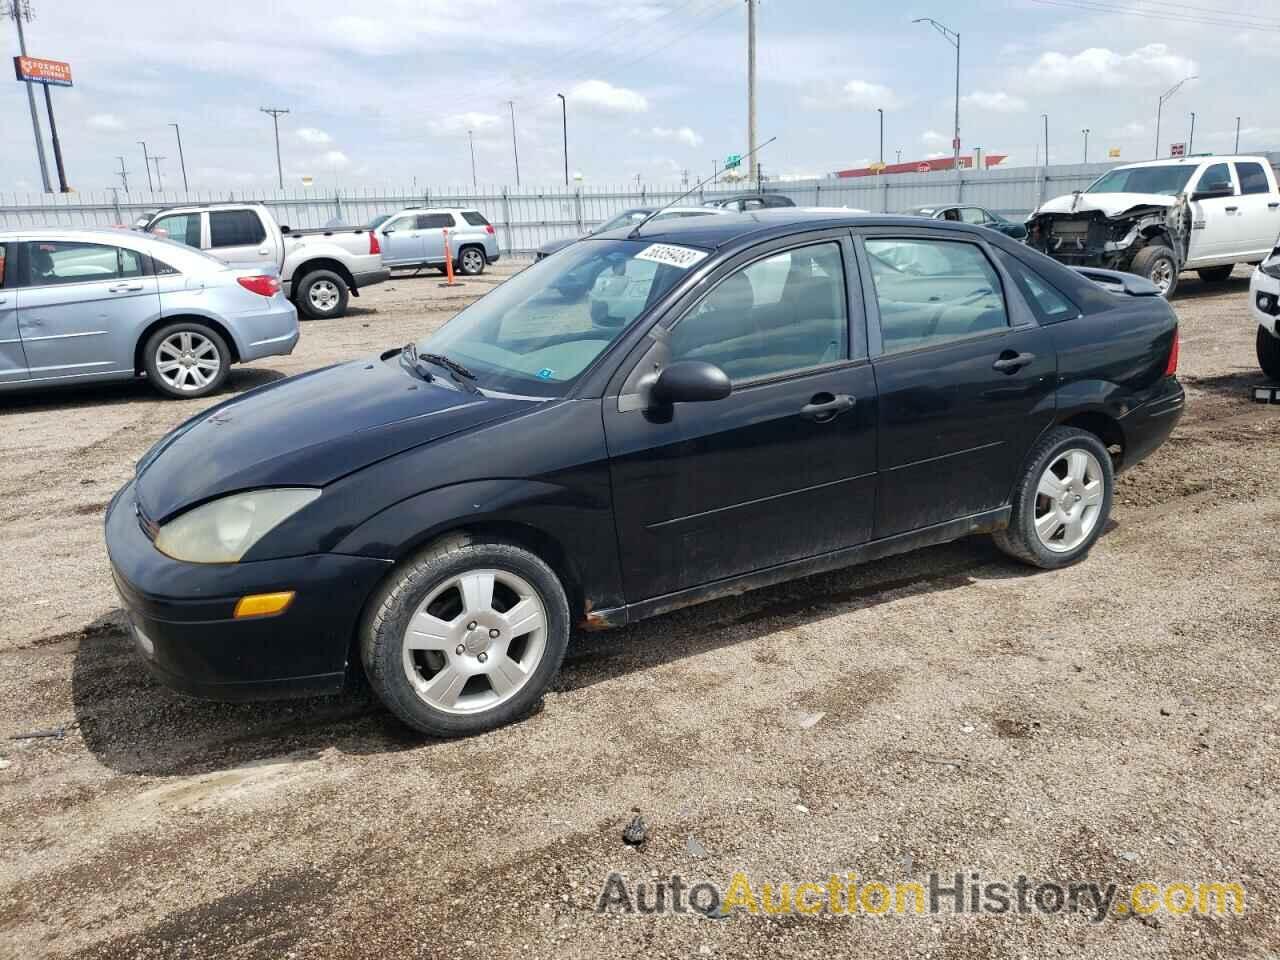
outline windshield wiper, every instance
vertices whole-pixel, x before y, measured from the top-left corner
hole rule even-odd
[[[403,346],[401,352],[402,358],[406,359],[423,378],[426,382],[432,382],[436,378],[422,362],[414,342],[410,341]]]
[[[432,353],[416,354],[421,359],[445,368],[458,375],[472,381],[477,380],[477,376],[462,364],[442,354]]]

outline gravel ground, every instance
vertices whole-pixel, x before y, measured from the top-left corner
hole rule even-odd
[[[146,679],[123,631],[102,544],[101,510],[149,444],[209,401],[162,402],[142,384],[0,399],[0,611],[0,957],[449,957],[638,956],[1269,957],[1280,947],[1280,820],[1277,803],[1280,609],[1274,573],[1280,560],[1280,411],[1245,399],[1257,376],[1243,270],[1211,289],[1189,276],[1178,297],[1188,411],[1172,440],[1120,483],[1111,528],[1084,563],[1058,572],[1030,572],[979,538],[719,601],[576,642],[545,708],[525,722],[469,741],[425,742],[410,735],[373,702],[358,697],[226,706],[183,699]],[[1081,916],[797,917],[597,916],[592,904],[611,870],[638,881],[676,874],[724,885],[739,868],[758,881],[800,882],[848,872],[889,882],[979,870],[983,878],[1117,882],[1239,880],[1249,893],[1245,916],[1088,920]],[[506,265],[459,291],[440,289],[437,277],[399,278],[364,295],[344,320],[306,324],[296,353],[233,371],[230,391],[402,343],[436,324],[514,267]],[[650,832],[641,849],[624,846],[620,832],[638,809]],[[61,726],[65,737],[16,740],[11,735]]]

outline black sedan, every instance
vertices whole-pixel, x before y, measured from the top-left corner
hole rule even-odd
[[[1014,239],[1021,240],[1028,236],[1025,225],[1011,221],[982,207],[964,204],[942,205],[932,204],[913,208],[906,215],[918,216],[971,224],[996,230]]]
[[[765,211],[651,224],[586,240],[517,274],[417,343],[264,386],[200,413],[154,446],[106,511],[108,554],[142,659],[162,682],[196,695],[228,699],[336,691],[361,670],[388,708],[414,728],[435,735],[471,734],[520,717],[534,706],[560,667],[572,627],[609,628],[723,595],[983,532],[1016,559],[1046,569],[1080,561],[1107,526],[1116,472],[1140,462],[1165,440],[1182,412],[1176,315],[1136,276],[1095,274],[1116,292],[990,230],[910,218]],[[562,274],[589,266],[598,281],[571,299],[557,288]]]

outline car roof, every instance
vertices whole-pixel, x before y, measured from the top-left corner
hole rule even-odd
[[[1112,168],[1119,170],[1158,166],[1173,166],[1186,165],[1197,166],[1203,163],[1210,162],[1216,163],[1221,162],[1243,161],[1256,162],[1264,165],[1269,163],[1265,157],[1244,155],[1193,155],[1187,157],[1142,161],[1122,165]]]
[[[621,228],[596,235],[591,239],[632,239],[651,243],[660,242],[716,249],[749,237],[760,239],[817,229],[845,227],[883,226],[961,232],[987,239],[990,232],[979,226],[947,221],[923,221],[918,217],[842,211],[818,212],[796,207],[782,207],[727,214],[720,216],[661,219],[648,222],[635,237],[628,237],[636,228]]]
[[[116,244],[133,242],[142,243],[156,239],[152,234],[137,231],[126,225],[106,227],[67,227],[47,226],[11,229],[0,231],[0,237],[9,239],[48,240],[67,237],[88,242],[99,242]]]

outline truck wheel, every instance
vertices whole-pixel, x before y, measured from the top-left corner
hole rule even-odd
[[[1175,291],[1178,280],[1178,269],[1176,259],[1172,250],[1164,245],[1153,245],[1142,248],[1134,257],[1128,270],[1151,281],[1158,289],[1163,298],[1170,299]]]
[[[231,354],[224,339],[210,327],[196,322],[178,322],[161,327],[148,340],[144,347],[144,366],[150,384],[165,397],[185,399],[203,397],[219,389],[226,379],[231,361]]]
[[[1235,266],[1230,264],[1199,269],[1197,272],[1201,280],[1206,283],[1220,283],[1226,281],[1231,275]]]
[[[453,535],[436,542],[396,569],[372,600],[359,634],[361,658],[369,683],[386,707],[406,724],[426,734],[443,737],[473,735],[519,719],[533,709],[560,667],[570,635],[570,614],[565,592],[554,572],[540,558],[512,544]]]
[[[1075,428],[1057,427],[1047,432],[1028,455],[1024,472],[1015,490],[1009,526],[993,535],[994,542],[1005,553],[1028,564],[1051,570],[1074,563],[1085,555],[1104,529],[1111,507],[1114,478],[1113,465],[1107,449],[1094,434]]]
[[[1259,365],[1266,376],[1274,380],[1280,380],[1280,338],[1271,334],[1264,327],[1259,326],[1257,331],[1256,350]]]
[[[486,265],[486,255],[480,247],[469,246],[462,249],[458,256],[458,268],[460,273],[467,276],[474,276],[482,273]]]
[[[298,286],[295,301],[304,314],[313,319],[327,319],[344,316],[347,308],[349,297],[349,290],[346,283],[340,275],[331,270],[314,270],[306,275]]]

